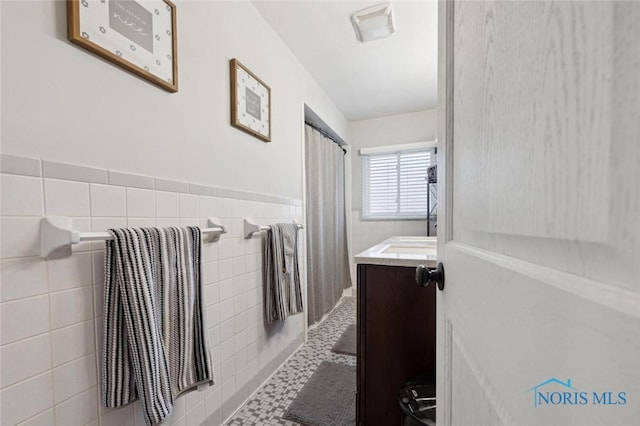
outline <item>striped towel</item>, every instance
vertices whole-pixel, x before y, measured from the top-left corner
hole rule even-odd
[[[148,425],[158,424],[169,414],[178,395],[203,383],[213,384],[213,373],[207,343],[202,304],[201,271],[201,231],[198,227],[169,228],[109,229],[114,239],[106,244],[105,265],[104,330],[104,352],[102,370],[102,399],[106,407],[119,407],[141,398],[145,420]]]
[[[266,234],[264,240],[264,268],[266,292],[265,297],[265,310],[268,322],[284,321],[288,315],[303,312],[303,306],[298,264],[297,240],[298,228],[296,224],[274,224]]]

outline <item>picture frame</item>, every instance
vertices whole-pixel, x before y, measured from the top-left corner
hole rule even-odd
[[[271,90],[269,86],[260,79],[246,67],[235,58],[230,60],[230,65],[231,125],[265,142],[271,142]]]
[[[178,91],[177,40],[176,27],[176,6],[169,0],[146,0],[142,2],[131,0],[67,0],[68,38],[71,42],[88,50],[97,55],[172,93]]]

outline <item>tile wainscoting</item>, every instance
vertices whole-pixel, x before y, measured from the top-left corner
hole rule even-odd
[[[189,393],[177,400],[167,425],[220,425],[303,343],[305,314],[290,317],[286,322],[272,326],[265,323],[263,314],[262,237],[244,240],[242,233],[243,217],[250,217],[260,224],[303,220],[302,202],[298,200],[49,161],[2,154],[1,159],[1,282],[0,286],[1,358],[0,396],[2,408],[0,423],[8,425],[144,425],[139,402],[117,409],[104,409],[99,400],[103,320],[104,243],[90,242],[74,245],[72,257],[47,261],[40,257],[39,227],[42,216],[67,216],[72,218],[75,229],[82,231],[103,231],[111,227],[206,225],[206,217],[217,216],[229,231],[216,243],[203,243],[203,279],[207,322],[215,374],[215,386]],[[302,278],[306,267],[303,231],[300,237]]]

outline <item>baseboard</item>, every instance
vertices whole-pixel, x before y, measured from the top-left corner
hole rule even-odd
[[[232,412],[228,415],[224,419],[221,425],[223,425],[236,415],[241,408],[251,399],[257,394],[257,393],[288,360],[304,345],[304,333],[300,333],[293,341],[262,369],[258,373],[254,378],[250,380],[227,401],[222,403],[221,407],[206,420],[209,425],[209,419],[221,418],[220,411],[224,412],[231,409],[230,406],[235,406]],[[245,394],[251,389],[253,389],[249,396],[238,401],[238,398]]]
[[[314,329],[320,325],[343,301],[345,297],[353,297],[357,296],[354,294],[350,294],[353,288],[354,290],[356,286],[351,286],[353,287],[348,288],[343,291],[343,295],[341,297],[336,303],[335,305],[330,311],[323,315],[321,319],[317,322],[309,326],[308,327],[308,331],[310,331]]]

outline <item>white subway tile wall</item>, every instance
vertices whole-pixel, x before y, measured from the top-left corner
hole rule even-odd
[[[86,217],[90,217],[89,188],[89,184],[81,182],[77,182],[53,179],[44,179],[44,183],[45,203],[47,207],[47,214],[53,216]]]
[[[39,231],[41,215],[72,216],[75,229],[103,231],[111,227],[163,226],[195,224],[206,227],[206,217],[218,216],[229,231],[217,242],[203,242],[203,277],[205,310],[215,375],[215,385],[179,397],[166,425],[220,425],[303,342],[305,314],[290,317],[285,323],[273,326],[265,323],[263,312],[262,238],[258,236],[248,240],[243,237],[243,217],[250,217],[261,224],[302,220],[302,207],[298,200],[192,185],[194,192],[224,195],[218,197],[140,188],[137,183],[151,184],[151,178],[73,166],[49,162],[43,177],[33,177],[33,160],[6,159],[0,178],[2,187],[2,239],[0,295],[1,332],[0,351],[2,371],[0,377],[1,425],[57,425],[144,426],[140,402],[116,410],[102,407],[99,397],[103,330],[104,246],[102,242],[84,243],[74,246],[72,257],[50,260],[39,257]],[[189,185],[155,178],[156,187],[172,190],[189,190]],[[301,232],[301,269],[305,269],[304,236]],[[113,184],[97,183],[104,174]],[[128,182],[139,187],[119,186]]]

